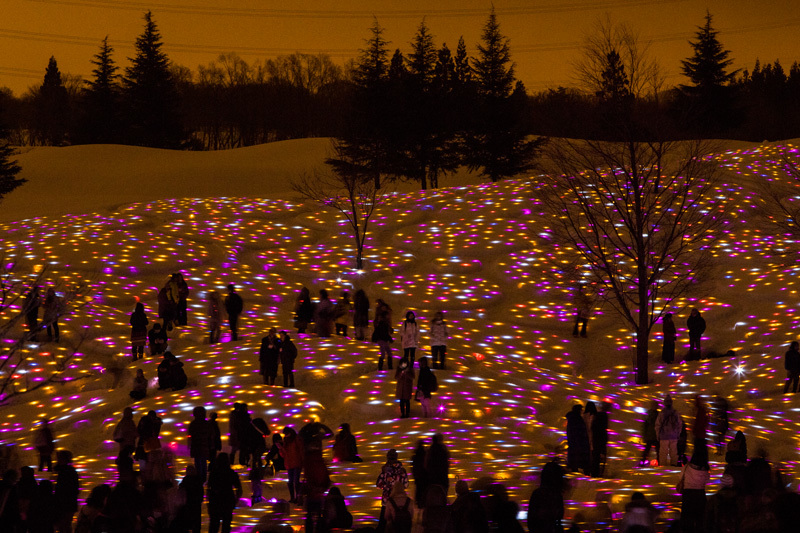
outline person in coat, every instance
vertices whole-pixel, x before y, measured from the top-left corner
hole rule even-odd
[[[399,363],[395,374],[396,382],[396,397],[398,400],[400,408],[400,418],[408,418],[410,415],[410,402],[412,397],[415,374],[413,366],[406,357],[403,357]]]
[[[298,334],[302,334],[306,333],[309,323],[313,321],[314,315],[314,305],[311,299],[309,290],[305,287],[302,287],[297,297],[294,311],[295,315],[294,322]]]
[[[659,444],[656,432],[656,423],[659,413],[659,403],[655,400],[651,402],[651,406],[642,425],[642,439],[645,445],[640,465],[645,466],[649,464],[649,456],[651,448],[655,448],[656,455],[656,459],[658,459]]]
[[[55,505],[54,512],[56,529],[57,533],[72,533],[72,524],[73,518],[78,509],[78,497],[80,490],[80,483],[78,474],[72,463],[72,453],[67,450],[58,450],[57,459],[54,469],[56,473],[56,480],[54,494]]]
[[[677,338],[677,331],[672,317],[673,317],[672,313],[667,312],[662,319],[663,343],[662,348],[662,361],[667,364],[671,364],[674,362],[675,350],[675,345]]]
[[[138,435],[136,424],[133,418],[133,409],[127,406],[123,411],[123,415],[114,430],[113,435],[113,440],[118,443],[120,453],[124,450],[128,449],[132,451],[135,450],[136,442]]]
[[[144,306],[142,302],[137,302],[134,311],[130,316],[129,323],[131,326],[131,337],[130,335],[132,358],[135,361],[144,357],[144,347],[148,339],[148,333],[147,326],[149,322],[144,310]]]
[[[709,480],[710,471],[707,448],[703,446],[695,449],[690,461],[683,468],[679,485],[681,489],[681,513],[680,517],[681,531],[685,533],[700,533],[704,531],[704,524],[706,501],[705,487]]]
[[[352,434],[349,422],[340,424],[340,431],[337,433],[333,447],[333,455],[334,461],[341,462],[361,462],[361,459],[358,455],[356,437]]]
[[[587,325],[592,312],[593,304],[592,298],[587,293],[584,285],[578,285],[576,292],[574,303],[575,309],[575,321],[573,331],[573,337],[587,337]]]
[[[673,402],[671,396],[667,395],[664,400],[664,406],[662,410],[659,414],[656,421],[656,432],[659,443],[659,465],[664,466],[670,465],[675,467],[679,459],[677,446],[683,423],[680,415],[673,407]]]
[[[350,320],[349,314],[350,316],[353,312],[353,305],[347,291],[343,291],[340,297],[337,301],[334,307],[335,329],[337,335],[347,337],[348,327]]]
[[[26,295],[23,304],[23,310],[25,317],[26,324],[31,340],[35,341],[39,325],[38,321],[39,311],[41,304],[41,298],[38,286],[34,285]]]
[[[432,415],[430,406],[432,395],[438,388],[438,382],[428,365],[428,357],[422,357],[419,361],[419,375],[417,383],[417,388],[420,394],[419,400],[421,404],[423,417],[427,418]]]
[[[366,333],[369,323],[369,315],[370,301],[363,289],[359,289],[354,295],[353,310],[353,322],[355,339],[362,341],[366,339]]]
[[[209,344],[215,344],[219,342],[221,331],[222,307],[221,295],[215,290],[208,291],[207,314],[208,318]]]
[[[260,372],[262,376],[264,384],[270,385],[274,385],[277,374],[280,355],[281,343],[277,335],[277,331],[274,327],[269,330],[268,335],[262,338],[259,354]]]
[[[146,415],[142,416],[137,426],[138,439],[136,453],[136,460],[145,461],[147,457],[147,453],[146,448],[155,448],[160,447],[159,438],[160,432],[163,422],[154,410],[150,410]]]
[[[382,503],[378,526],[379,531],[384,530],[386,521],[386,509],[394,487],[396,483],[400,483],[403,488],[407,488],[409,483],[407,474],[403,466],[398,460],[398,452],[394,449],[387,450],[386,460],[376,481],[376,487],[382,490]]]
[[[300,492],[300,478],[303,467],[303,461],[305,454],[303,441],[292,427],[288,426],[283,429],[284,436],[282,444],[280,447],[280,454],[283,459],[286,468],[288,477],[287,482],[291,503],[297,503]]]
[[[443,436],[440,432],[433,435],[431,444],[426,452],[425,463],[425,469],[428,485],[437,485],[443,488],[446,496],[449,488],[449,466],[450,454],[443,442]]]
[[[39,455],[39,465],[38,469],[41,473],[45,468],[48,472],[52,470],[52,454],[55,449],[53,433],[48,419],[42,419],[40,426],[34,436],[34,446]]]
[[[163,287],[159,290],[157,298],[158,308],[158,317],[162,320],[163,326],[166,331],[171,331],[175,323],[176,311],[175,304],[171,298],[170,293],[170,281],[168,280]]]
[[[373,326],[373,332],[371,340],[379,346],[379,352],[378,371],[383,371],[384,357],[387,362],[388,369],[392,371],[393,365],[391,343],[393,342],[392,333],[393,331],[390,320],[390,314],[386,312],[382,312],[375,320]]]
[[[315,332],[319,337],[326,338],[330,337],[332,333],[332,328],[334,317],[334,306],[329,298],[327,290],[321,289],[319,292],[319,300],[316,304],[314,314]]]
[[[321,519],[323,526],[323,531],[327,531],[345,529],[350,529],[353,524],[353,515],[347,510],[345,498],[338,487],[335,486],[330,488],[324,500]]]
[[[63,299],[57,295],[53,287],[47,289],[43,305],[43,324],[45,325],[48,338],[48,341],[52,341],[59,342],[60,338],[59,327],[58,320],[63,310]]]
[[[238,475],[230,468],[230,460],[227,454],[223,452],[218,455],[209,476],[207,487],[207,495],[208,501],[207,505],[209,518],[209,533],[217,533],[222,527],[222,533],[230,533],[233,512],[242,494],[242,487]]]
[[[177,301],[176,310],[178,325],[188,325],[188,320],[187,310],[188,306],[188,296],[190,292],[187,282],[186,282],[182,273],[178,272],[173,275],[177,289]]]
[[[190,455],[194,460],[196,471],[201,480],[205,483],[208,471],[208,462],[214,448],[213,437],[213,430],[210,423],[206,417],[206,409],[202,406],[196,406],[193,410],[193,420],[189,423],[187,432]]]
[[[707,442],[707,436],[710,420],[708,407],[703,399],[702,395],[698,394],[695,397],[695,419],[692,427],[692,431],[694,439],[694,445],[695,449],[699,446],[705,447]]]
[[[226,312],[228,316],[228,321],[231,333],[231,341],[238,341],[238,325],[239,317],[243,311],[243,301],[240,295],[236,292],[234,283],[227,286],[228,292],[224,303]]]
[[[785,369],[787,372],[787,377],[783,393],[787,394],[791,388],[792,393],[798,393],[798,384],[800,381],[800,343],[797,341],[793,341],[785,355]]]
[[[385,530],[393,533],[398,532],[410,532],[413,523],[413,519],[416,509],[414,503],[407,493],[402,481],[398,480],[394,484],[391,490],[389,497],[386,502],[385,513],[384,517],[386,526]],[[423,525],[423,531],[428,531],[426,530]]]
[[[590,450],[588,433],[585,422],[582,417],[582,407],[579,403],[572,407],[570,412],[566,414],[567,426],[567,442],[568,446],[567,457],[567,467],[573,472],[583,470],[587,475],[590,471]]]
[[[642,492],[634,492],[625,507],[625,513],[622,518],[619,529],[620,533],[656,533],[656,527],[655,522],[659,512],[646,498]]]
[[[295,388],[295,383],[294,368],[298,353],[297,347],[293,342],[288,332],[281,330],[281,340],[279,357],[280,359],[284,387],[288,387]]]
[[[485,509],[481,501],[481,497],[475,492],[470,491],[469,486],[466,480],[460,479],[455,483],[455,490],[457,497],[450,507],[450,522],[448,528],[448,533],[488,533],[488,521]]]
[[[448,333],[447,325],[444,319],[442,312],[437,311],[430,323],[430,341],[431,347],[432,367],[435,369],[439,368],[444,369],[446,352],[447,347]]]
[[[404,351],[403,357],[407,358],[412,366],[414,365],[416,349],[419,345],[420,339],[420,328],[413,311],[408,311],[400,330],[401,343]]]
[[[592,456],[591,475],[594,477],[603,477],[607,460],[609,413],[611,404],[607,402],[602,402],[600,410],[593,418],[590,430],[592,446],[591,450]]]
[[[704,319],[697,308],[692,308],[689,318],[687,320],[687,326],[689,335],[690,345],[689,354],[686,360],[699,360],[701,357],[701,339],[703,334],[706,329],[706,323]]]
[[[166,329],[156,322],[148,333],[148,339],[150,354],[153,355],[162,355],[167,349],[169,340],[167,334]]]
[[[190,464],[186,466],[185,475],[179,484],[178,489],[183,498],[184,503],[178,512],[177,520],[181,527],[176,529],[182,532],[201,533],[202,515],[202,505],[204,498],[204,484],[197,473],[194,465]]]
[[[564,477],[564,470],[555,458],[544,465],[540,477],[540,486],[532,492],[528,505],[527,524],[530,533],[559,533],[563,532],[562,523],[565,510],[563,494],[565,488]]]

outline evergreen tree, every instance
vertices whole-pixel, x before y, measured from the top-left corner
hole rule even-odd
[[[601,87],[596,94],[602,101],[609,102],[621,102],[629,99],[632,95],[630,89],[630,83],[626,74],[624,65],[619,54],[616,50],[610,50],[607,55],[607,62],[606,67],[601,74]]]
[[[454,60],[455,78],[459,85],[466,86],[472,80],[472,69],[470,65],[470,60],[468,56],[466,46],[463,37],[460,37],[458,43]]]
[[[124,97],[128,119],[130,142],[137,145],[166,148],[180,148],[185,140],[180,112],[180,100],[175,81],[170,71],[170,61],[162,49],[163,44],[150,10],[144,15],[145,27],[143,32],[137,39],[135,45],[136,55],[130,59],[132,65],[126,69],[124,81]]]
[[[408,76],[408,70],[406,66],[406,60],[400,49],[396,49],[390,61],[386,80],[393,84],[400,83],[405,83]]]
[[[437,53],[432,36],[424,20],[420,24],[416,34],[412,42],[412,52],[409,57],[408,66],[409,72],[416,85],[424,91],[428,90],[433,80],[437,58]]]
[[[465,160],[470,170],[479,170],[481,174],[495,182],[508,177],[512,177],[532,169],[534,160],[544,142],[542,138],[530,139],[523,118],[527,100],[524,88],[521,84],[516,84],[517,92],[511,95],[515,86],[514,65],[511,60],[509,40],[501,34],[498,22],[493,7],[482,32],[482,43],[478,47],[478,57],[472,61],[473,78],[478,99],[475,113],[476,117],[465,142]]]
[[[7,131],[3,124],[0,124],[0,203],[6,195],[27,181],[26,179],[18,177],[18,174],[21,170],[16,161],[12,159],[13,155],[13,151],[7,140]]]
[[[449,49],[445,43],[437,53],[434,75],[434,81],[436,90],[441,91],[448,92],[452,91],[456,82],[456,65]]]
[[[389,42],[384,39],[383,34],[384,30],[380,25],[376,18],[370,30],[372,35],[366,42],[366,47],[362,49],[354,71],[354,81],[361,89],[375,89],[382,85],[386,80],[388,73],[388,46]]]
[[[114,143],[120,141],[120,91],[118,69],[112,57],[113,49],[108,43],[107,35],[102,42],[99,52],[95,55],[91,62],[95,67],[92,72],[93,79],[87,80],[82,100],[81,141],[89,143]]]
[[[34,99],[35,113],[35,123],[36,135],[38,142],[55,146],[63,144],[66,140],[67,129],[69,114],[69,103],[67,91],[63,83],[56,59],[52,55],[47,66],[43,82]]]

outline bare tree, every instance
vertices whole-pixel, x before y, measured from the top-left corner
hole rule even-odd
[[[637,33],[625,24],[614,24],[609,17],[598,20],[590,34],[585,38],[580,59],[575,64],[577,80],[593,94],[603,94],[607,89],[608,81],[607,76],[609,72],[619,68],[625,72],[629,92],[636,99],[657,95],[664,83],[664,78],[657,63],[648,52],[648,45],[641,42]]]
[[[536,187],[551,216],[551,237],[560,253],[578,268],[580,275],[592,283],[603,300],[609,303],[636,337],[636,384],[648,383],[648,343],[653,326],[672,302],[694,290],[712,264],[708,240],[724,223],[724,209],[713,199],[718,167],[707,157],[713,147],[705,142],[612,142],[560,140],[552,142],[545,151],[547,173]]]
[[[369,176],[364,176],[361,165],[355,164],[334,140],[333,145],[334,157],[327,159],[329,169],[316,171],[312,175],[304,174],[292,183],[292,189],[299,194],[302,199],[313,202],[326,209],[339,213],[345,217],[350,227],[356,247],[356,269],[363,270],[363,251],[372,217],[380,206],[387,204],[392,196],[386,186],[379,188],[375,186],[375,181]]]
[[[31,380],[32,370],[40,370],[42,367],[29,368],[29,364],[41,353],[35,341],[37,330],[25,327],[21,333],[17,332],[26,318],[26,313],[30,301],[26,298],[34,288],[42,285],[46,278],[46,268],[27,275],[21,275],[22,266],[3,255],[0,259],[0,339],[4,341],[0,350],[0,403],[11,397],[30,392],[55,383],[66,381],[63,374],[88,336],[88,328],[82,331],[65,355],[56,356],[54,351],[49,351],[56,365],[43,372],[36,372],[35,380]],[[54,287],[62,294],[60,316],[71,314],[89,303],[90,286],[88,282],[79,281],[70,285],[58,284]],[[42,323],[42,327],[50,324]]]

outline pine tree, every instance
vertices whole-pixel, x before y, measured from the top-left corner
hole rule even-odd
[[[719,32],[712,28],[712,15],[707,11],[704,26],[698,28],[696,35],[696,41],[690,43],[694,52],[692,57],[681,61],[682,71],[691,81],[693,85],[682,85],[683,90],[700,95],[707,95],[728,84],[734,79],[738,70],[727,72],[728,67],[734,62],[729,57],[731,51],[724,49],[717,36]]]
[[[89,143],[114,143],[120,141],[120,91],[118,69],[112,57],[113,49],[109,44],[107,35],[103,40],[99,51],[90,62],[96,67],[92,71],[93,79],[87,80],[82,100],[81,141]]]
[[[630,89],[630,83],[623,63],[619,54],[616,50],[612,50],[607,53],[607,60],[606,67],[601,74],[601,87],[596,94],[602,101],[618,103],[630,99],[632,95]]]
[[[424,19],[418,27],[417,32],[412,42],[412,52],[409,57],[408,64],[408,69],[410,74],[416,85],[423,90],[427,90],[432,82],[434,76],[437,57],[437,52],[433,41],[433,37],[430,33]]]
[[[470,60],[468,56],[465,43],[463,37],[460,37],[458,43],[454,60],[455,66],[455,79],[459,85],[465,86],[471,82],[472,76],[472,69],[470,65]]]
[[[126,69],[123,94],[128,118],[130,142],[137,145],[166,148],[180,148],[185,140],[180,112],[180,99],[176,84],[170,71],[170,62],[167,55],[163,52],[161,36],[149,10],[144,16],[145,26],[143,33],[137,38],[135,45],[136,55],[130,59],[132,65]]]
[[[527,106],[527,97],[523,86],[515,83],[514,66],[511,60],[509,41],[501,33],[493,7],[482,34],[482,43],[478,47],[478,56],[473,62],[473,78],[478,98],[474,113],[475,118],[465,138],[464,158],[470,170],[479,170],[481,174],[494,182],[523,173],[533,168],[533,162],[544,142],[542,138],[528,139],[529,135],[523,115]],[[517,90],[512,94],[515,84]]]
[[[35,123],[36,135],[40,143],[57,146],[62,144],[66,141],[67,127],[69,112],[68,106],[69,102],[67,91],[63,84],[60,72],[55,58],[51,56],[47,66],[43,82],[34,99],[35,113]]]
[[[13,158],[13,151],[7,139],[8,132],[2,123],[0,123],[0,203],[6,195],[27,181],[26,179],[17,177],[21,169]]]
[[[385,82],[388,74],[388,46],[389,42],[384,39],[383,34],[384,30],[380,25],[376,18],[370,30],[372,35],[366,42],[366,47],[362,49],[354,73],[354,80],[357,85],[363,89],[373,89]]]
[[[436,90],[444,92],[449,92],[453,90],[456,80],[456,65],[449,49],[445,42],[437,53],[434,75],[434,83]]]

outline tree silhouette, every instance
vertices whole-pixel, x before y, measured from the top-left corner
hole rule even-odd
[[[129,142],[136,145],[165,148],[180,148],[185,140],[180,111],[180,102],[177,87],[170,69],[170,61],[162,49],[163,44],[150,10],[144,15],[145,27],[143,32],[136,40],[134,57],[130,58],[131,66],[126,69],[124,81],[124,98],[126,106]]]
[[[81,119],[80,140],[89,143],[115,143],[121,141],[120,91],[118,69],[112,57],[113,49],[109,44],[107,35],[102,41],[99,52],[95,55],[91,62],[95,67],[92,72],[94,78],[87,80],[81,101],[82,115]]]
[[[14,153],[7,139],[7,131],[4,124],[0,123],[0,203],[5,196],[26,182],[27,180],[18,176],[21,169],[13,158]]]
[[[56,59],[51,55],[47,66],[43,82],[34,99],[35,111],[35,126],[39,143],[57,146],[62,144],[66,141],[69,118],[69,102],[67,90],[63,83]]]

